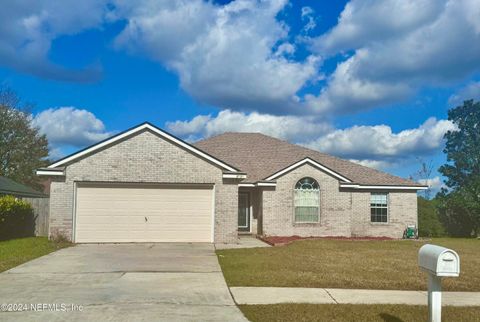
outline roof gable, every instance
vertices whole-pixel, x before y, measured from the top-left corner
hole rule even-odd
[[[46,168],[49,169],[53,169],[61,167],[74,162],[83,157],[95,153],[103,148],[107,148],[113,145],[128,139],[131,136],[146,130],[151,131],[166,140],[179,146],[193,154],[214,164],[227,171],[236,172],[240,171],[236,168],[190,144],[151,124],[146,122],[109,138],[70,155],[63,158],[53,163]]]
[[[344,182],[346,182],[351,183],[352,181],[351,180],[332,170],[313,160],[309,158],[305,158],[305,159],[299,161],[285,168],[278,171],[265,179],[266,180],[274,180],[295,169],[305,164],[309,164],[315,167]]]

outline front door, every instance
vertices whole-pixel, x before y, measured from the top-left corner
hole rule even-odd
[[[250,230],[250,206],[249,193],[243,192],[239,192],[238,201],[238,230],[240,231],[244,231],[249,232]]]

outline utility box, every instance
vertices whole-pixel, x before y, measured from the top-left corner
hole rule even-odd
[[[441,322],[441,303],[442,299],[441,286],[441,277],[458,277],[460,272],[460,260],[458,254],[453,250],[436,245],[426,244],[420,248],[418,256],[418,263],[420,268],[424,271],[428,273],[428,298],[429,322]]]
[[[420,248],[418,256],[418,262],[421,269],[427,272],[436,276],[443,277],[458,277],[460,272],[460,260],[458,254],[453,250],[442,247],[436,245],[426,244]]]

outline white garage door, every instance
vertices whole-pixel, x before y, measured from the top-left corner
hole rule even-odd
[[[158,186],[138,184],[118,185],[111,185],[101,184],[91,185],[79,184],[77,188],[75,230],[75,241],[80,243],[85,242],[212,242],[213,191],[211,186]]]

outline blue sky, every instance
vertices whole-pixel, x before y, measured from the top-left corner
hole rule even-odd
[[[191,141],[229,131],[261,132],[400,175],[406,178],[419,168],[418,158],[432,160],[436,169],[442,162],[443,133],[454,128],[446,119],[448,109],[461,103],[463,99],[480,99],[480,3],[476,1],[403,0],[301,1],[274,0],[268,1],[241,0],[231,1],[154,1],[94,0],[53,2],[22,0],[4,4],[0,19],[0,83],[13,89],[24,99],[35,103],[34,122],[49,139],[53,159],[145,121],[149,121],[183,138]],[[435,178],[434,186],[439,187],[441,178]]]

